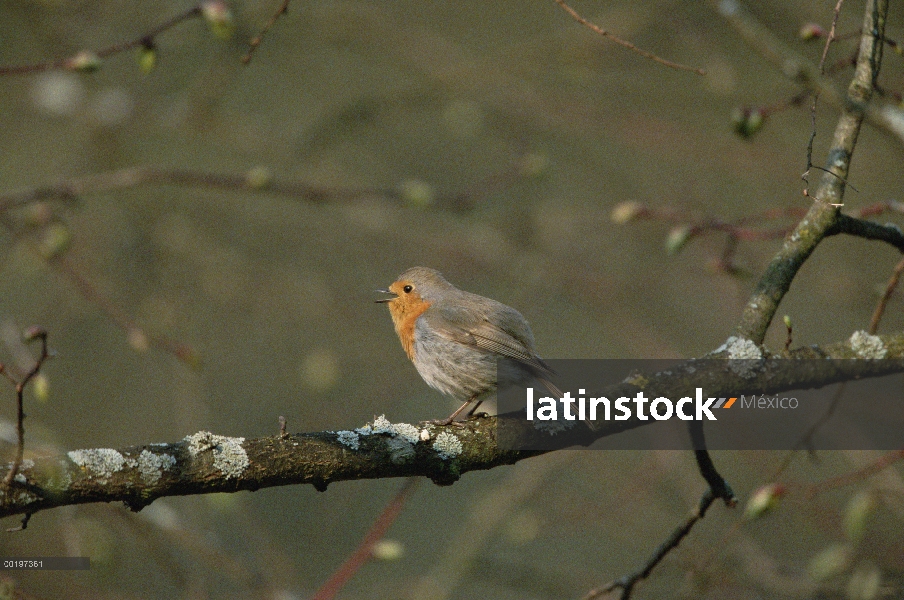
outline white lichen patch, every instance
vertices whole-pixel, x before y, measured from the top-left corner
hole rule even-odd
[[[175,465],[176,461],[175,457],[168,454],[156,454],[144,449],[139,456],[137,463],[138,469],[143,482],[149,485],[154,485],[159,481],[163,473]]]
[[[444,431],[438,434],[432,446],[442,460],[448,460],[460,455],[463,450],[463,446],[458,437],[453,434]]]
[[[734,336],[730,336],[722,347],[727,353],[729,359],[734,359],[757,360],[763,357],[762,350],[751,340]]]
[[[849,343],[852,349],[859,358],[870,359],[883,359],[887,354],[887,349],[879,336],[872,335],[862,330],[854,332],[849,339]]]
[[[381,415],[375,419],[372,425],[372,429],[373,433],[377,434],[386,433],[393,433],[393,424],[383,415]]]
[[[392,423],[383,415],[381,415],[374,420],[373,424],[369,424],[355,430],[358,435],[365,436],[376,434],[388,434],[394,437],[401,437],[411,444],[415,444],[422,439],[421,431],[413,425],[406,423]]]
[[[34,461],[30,459],[23,459],[20,465],[17,473],[15,477],[15,481],[21,484],[27,484],[27,477],[24,473],[24,471],[28,471],[32,469],[35,465]],[[12,469],[12,463],[9,463],[7,467],[8,469]]]
[[[726,352],[729,362],[729,369],[736,374],[744,378],[750,378],[754,377],[761,366],[761,360],[763,357],[763,353],[760,347],[751,340],[734,336],[730,336],[723,345],[716,349],[715,353]]]
[[[411,444],[416,444],[420,439],[420,431],[413,425],[406,423],[398,423],[392,425],[393,433],[397,436],[405,440]]]
[[[349,447],[353,450],[358,450],[360,446],[360,435],[354,431],[343,430],[343,431],[336,432],[338,442]]]
[[[78,466],[85,469],[93,476],[101,478],[108,478],[114,473],[122,470],[126,465],[126,458],[117,450],[106,448],[93,449],[75,450],[68,453],[69,458]]]
[[[184,441],[188,444],[189,453],[194,456],[209,450],[213,453],[213,466],[222,472],[226,478],[238,478],[250,464],[247,454],[242,446],[246,438],[236,438],[217,435],[206,431],[202,431],[185,437]]]

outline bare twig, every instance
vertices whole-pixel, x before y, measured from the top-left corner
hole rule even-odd
[[[639,48],[633,44],[616,36],[610,32],[587,20],[563,0],[554,0],[557,4],[571,16],[574,20],[598,34],[623,47],[648,59],[673,69],[691,72],[700,75],[705,75],[706,73],[704,69],[692,67],[666,60],[648,51]]]
[[[672,533],[656,550],[643,566],[635,572],[597,589],[593,589],[584,596],[584,600],[593,600],[620,588],[622,600],[627,600],[631,596],[633,589],[638,583],[647,578],[650,574],[672,550],[676,548],[690,532],[694,525],[704,517],[708,509],[716,499],[722,499],[728,507],[734,507],[737,503],[737,499],[731,488],[715,468],[706,446],[702,425],[700,422],[688,424],[700,473],[710,486],[703,495],[696,509]]]
[[[868,104],[874,86],[874,78],[864,82],[865,86],[844,93],[837,88],[833,80],[821,73],[819,67],[786,46],[767,28],[760,23],[736,0],[717,0],[716,4],[720,13],[750,45],[792,81],[816,92],[830,105],[846,113],[855,112],[883,131],[894,136],[899,143],[904,143],[904,116],[899,108],[892,106],[879,107]],[[858,55],[858,64],[868,63],[880,55],[888,6],[885,2],[871,3],[865,13],[870,19],[862,29],[860,51]],[[873,15],[880,17],[875,22],[878,31],[874,31]],[[869,52],[864,54],[864,40],[869,38],[866,48]],[[857,82],[868,72],[857,75]],[[878,60],[873,65],[878,69]]]
[[[704,517],[708,509],[717,498],[713,490],[709,489],[703,495],[696,509],[690,513],[684,522],[676,528],[668,538],[655,550],[653,554],[642,567],[633,573],[618,580],[609,583],[601,588],[591,590],[584,596],[582,600],[594,600],[619,589],[621,590],[620,599],[625,600],[630,598],[633,588],[640,582],[648,577],[655,567],[659,565],[668,553],[677,547],[690,532],[694,525]]]
[[[280,17],[287,12],[290,0],[283,0],[281,5],[268,21],[258,35],[253,38],[249,41],[249,47],[247,52],[241,60],[243,64],[249,64],[253,54],[262,42],[264,37],[275,24]]]
[[[25,341],[39,340],[41,345],[40,353],[33,366],[20,381],[15,380],[0,364],[0,370],[14,384],[17,398],[17,446],[15,458],[11,467],[4,480],[4,486],[9,487],[15,479],[22,465],[24,453],[24,391],[29,382],[38,374],[42,366],[50,356],[47,344],[47,333],[42,327],[32,327],[25,331]]]
[[[845,382],[842,382],[834,394],[829,406],[823,414],[812,424],[807,429],[796,443],[794,448],[785,455],[775,472],[769,480],[773,481],[777,480],[785,471],[790,465],[794,457],[802,450],[813,451],[813,439],[816,434],[829,420],[834,415],[835,411],[844,397],[846,386]]]
[[[871,334],[875,334],[878,328],[879,323],[883,315],[888,303],[896,288],[904,268],[904,258],[902,258],[894,268],[882,297],[877,305],[870,321],[868,332]]]
[[[83,195],[107,193],[147,185],[168,185],[260,193],[295,198],[315,204],[346,202],[374,196],[391,199],[400,202],[411,202],[400,190],[387,188],[350,188],[334,186],[320,186],[301,181],[275,179],[264,169],[253,169],[246,173],[217,173],[151,166],[137,166],[101,173],[70,178],[53,185],[25,189],[13,192],[0,193],[0,213],[37,202],[53,200],[70,201]],[[530,175],[524,167],[522,155],[517,155],[512,162],[461,191],[441,194],[426,202],[431,207],[456,211],[467,210],[474,207],[485,197]]]
[[[819,73],[825,75],[825,63],[830,46],[837,39],[835,34],[838,19],[840,14],[841,6],[844,0],[838,0],[833,12],[832,24],[829,31],[826,35],[826,39],[819,63]],[[819,95],[818,90],[813,92],[813,101],[811,107],[811,122],[812,128],[807,150],[807,167],[803,178],[806,182],[806,176],[812,166],[812,154],[813,144],[816,134],[816,112]]]
[[[87,194],[95,194],[134,188],[143,185],[170,185],[242,191],[254,191],[299,198],[314,203],[351,199],[369,195],[398,196],[397,191],[382,189],[360,189],[316,186],[301,182],[273,180],[266,172],[256,170],[245,174],[224,174],[147,166],[138,166],[102,173],[71,178],[54,185],[28,189],[0,195],[0,212],[38,201],[57,199],[66,201]]]
[[[191,346],[165,336],[149,334],[140,326],[122,309],[103,295],[94,285],[88,277],[64,255],[59,255],[49,260],[50,265],[66,277],[75,287],[83,297],[97,306],[117,325],[123,329],[127,334],[128,339],[133,348],[140,350],[150,345],[173,355],[190,366],[197,367],[201,365],[201,358]]]
[[[404,485],[386,505],[356,549],[311,598],[314,600],[330,600],[336,596],[350,579],[372,558],[375,544],[380,541],[401,513],[408,498],[417,486],[418,479],[409,478]]]
[[[814,166],[812,162],[813,147],[817,131],[816,126],[816,114],[819,98],[819,94],[818,90],[814,90],[810,111],[811,119],[811,134],[808,141],[806,157],[806,168],[801,178],[805,183],[805,187],[803,191],[803,196],[810,196],[809,191],[809,175],[810,171]],[[837,23],[842,5],[844,0],[838,0],[834,9],[832,23],[829,32],[828,32],[819,64],[819,71],[821,75],[825,75],[825,62],[830,46],[836,38],[835,34]]]
[[[887,468],[897,462],[904,460],[904,449],[899,449],[885,454],[872,463],[854,472],[821,481],[808,487],[806,491],[809,499],[827,491],[858,483]]]
[[[42,63],[12,66],[0,66],[0,76],[26,74],[52,70],[85,70],[88,66],[85,61],[89,55],[101,59],[116,54],[141,47],[152,48],[155,44],[156,37],[168,30],[173,28],[184,21],[201,16],[203,12],[203,3],[199,3],[154,28],[137,38],[110,46],[91,52],[82,52],[74,56]]]
[[[653,220],[673,223],[677,225],[670,234],[668,248],[670,252],[677,252],[693,239],[716,232],[727,234],[727,243],[717,263],[721,271],[734,272],[733,260],[739,241],[765,241],[783,238],[794,230],[795,226],[781,224],[769,227],[753,227],[759,223],[790,218],[800,219],[808,213],[807,209],[802,207],[774,208],[729,221],[717,217],[699,216],[671,207],[651,207],[635,202],[628,202],[617,205],[613,210],[612,219],[618,223],[639,220]],[[894,200],[865,206],[853,211],[851,215],[839,215],[838,220],[825,232],[826,236],[844,234],[887,243],[904,252],[904,235],[896,225],[881,224],[864,219],[889,212],[898,213],[904,212],[904,205]]]

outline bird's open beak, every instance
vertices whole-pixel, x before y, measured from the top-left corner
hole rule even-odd
[[[379,289],[375,292],[391,295],[393,297],[389,298],[379,299],[375,300],[375,303],[385,303],[393,301],[398,295],[394,293],[387,289]]]

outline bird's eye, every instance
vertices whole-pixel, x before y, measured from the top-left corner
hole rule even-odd
[[[409,293],[412,291],[413,287],[410,285],[406,285],[402,288],[405,293]]]

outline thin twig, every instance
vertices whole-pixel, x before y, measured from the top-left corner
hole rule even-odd
[[[888,282],[882,297],[876,307],[870,322],[868,332],[874,335],[878,328],[879,323],[883,315],[888,303],[896,288],[904,268],[904,257],[896,265]]]
[[[249,47],[247,53],[241,60],[242,63],[246,65],[250,63],[253,54],[262,42],[264,37],[274,25],[281,16],[287,12],[290,0],[284,0],[278,9],[271,17],[257,36],[253,38],[249,41]]]
[[[830,46],[837,38],[835,34],[842,4],[843,4],[844,0],[838,0],[833,12],[833,17],[831,26],[827,36],[819,64],[820,72],[825,73],[824,65]]]
[[[842,400],[846,389],[846,382],[841,382],[833,397],[827,410],[809,427],[795,444],[795,447],[790,450],[783,458],[775,472],[768,480],[775,482],[790,465],[793,459],[799,451],[804,450],[813,451],[813,438],[826,422],[834,415],[835,411]]]
[[[355,550],[312,597],[312,600],[329,600],[335,597],[352,577],[372,558],[374,545],[381,540],[400,514],[408,498],[417,486],[418,479],[409,478],[405,484],[389,502],[374,522],[370,529]]]
[[[27,341],[39,340],[41,344],[40,353],[33,366],[20,381],[15,382],[15,387],[17,399],[17,448],[14,461],[4,480],[6,488],[12,484],[21,467],[24,454],[24,391],[29,382],[37,375],[45,361],[50,357],[47,344],[47,332],[41,327],[31,327],[26,332],[25,337]],[[7,379],[14,380],[7,372]]]
[[[122,52],[141,47],[153,47],[155,38],[164,32],[189,19],[201,16],[203,11],[203,4],[198,4],[155,27],[146,33],[134,39],[109,46],[92,52],[94,56],[101,59]],[[12,66],[0,66],[0,76],[26,74],[52,70],[78,70],[80,66],[80,57],[85,53],[81,53],[74,56],[42,63]]]
[[[687,537],[694,525],[702,519],[711,505],[717,499],[712,489],[708,489],[702,496],[697,508],[689,514],[685,521],[675,529],[672,533],[654,552],[644,565],[635,572],[618,580],[609,583],[602,587],[591,590],[584,596],[582,600],[595,600],[617,589],[621,590],[620,599],[626,600],[630,597],[634,587],[641,581],[645,579],[661,561]]]
[[[696,510],[692,512],[684,522],[675,529],[666,541],[661,544],[643,566],[633,573],[597,589],[593,589],[584,596],[584,600],[592,600],[620,588],[622,600],[628,599],[637,583],[647,578],[656,567],[688,535],[695,524],[704,517],[706,512],[716,499],[722,499],[729,508],[737,505],[737,499],[731,487],[716,469],[707,448],[702,423],[694,422],[688,426],[699,471],[709,487],[702,497]]]
[[[858,483],[887,468],[893,464],[904,459],[904,449],[901,449],[889,452],[882,456],[874,462],[856,471],[839,476],[824,480],[807,488],[807,497],[812,498],[826,491]]]
[[[70,178],[53,185],[30,188],[12,192],[0,193],[0,213],[37,202],[53,200],[70,201],[83,195],[105,193],[138,187],[144,185],[168,185],[250,192],[296,198],[314,204],[352,201],[375,196],[410,203],[398,189],[382,188],[352,188],[333,186],[320,186],[300,181],[274,179],[264,169],[252,170],[247,173],[218,173],[152,166],[137,166],[101,173]],[[485,197],[526,177],[520,156],[516,156],[513,162],[461,191],[437,194],[428,206],[436,208],[457,211],[473,208]]]
[[[554,0],[557,4],[571,16],[574,20],[598,34],[621,46],[646,58],[670,68],[694,73],[702,76],[706,74],[705,70],[700,68],[696,68],[666,60],[650,52],[637,47],[633,44],[616,36],[610,32],[587,20],[571,7],[563,0]]]
[[[125,331],[132,346],[139,350],[145,348],[148,344],[173,355],[188,365],[195,367],[200,365],[201,359],[196,351],[190,346],[165,336],[150,335],[140,326],[122,309],[103,295],[80,269],[63,255],[58,255],[49,261],[50,265],[66,277],[75,287],[83,297],[97,306],[117,325]]]
[[[812,100],[810,112],[811,120],[811,132],[807,147],[806,160],[807,162],[805,171],[801,178],[806,184],[802,195],[812,197],[809,193],[809,175],[810,171],[814,166],[812,162],[813,146],[817,132],[816,123],[816,113],[818,105],[819,95],[819,90],[814,90]],[[837,23],[840,13],[841,6],[844,0],[838,0],[834,10],[832,22],[829,33],[828,32],[819,64],[819,73],[825,76],[825,62],[830,46],[836,38],[835,34]],[[815,196],[813,200],[819,200]]]

